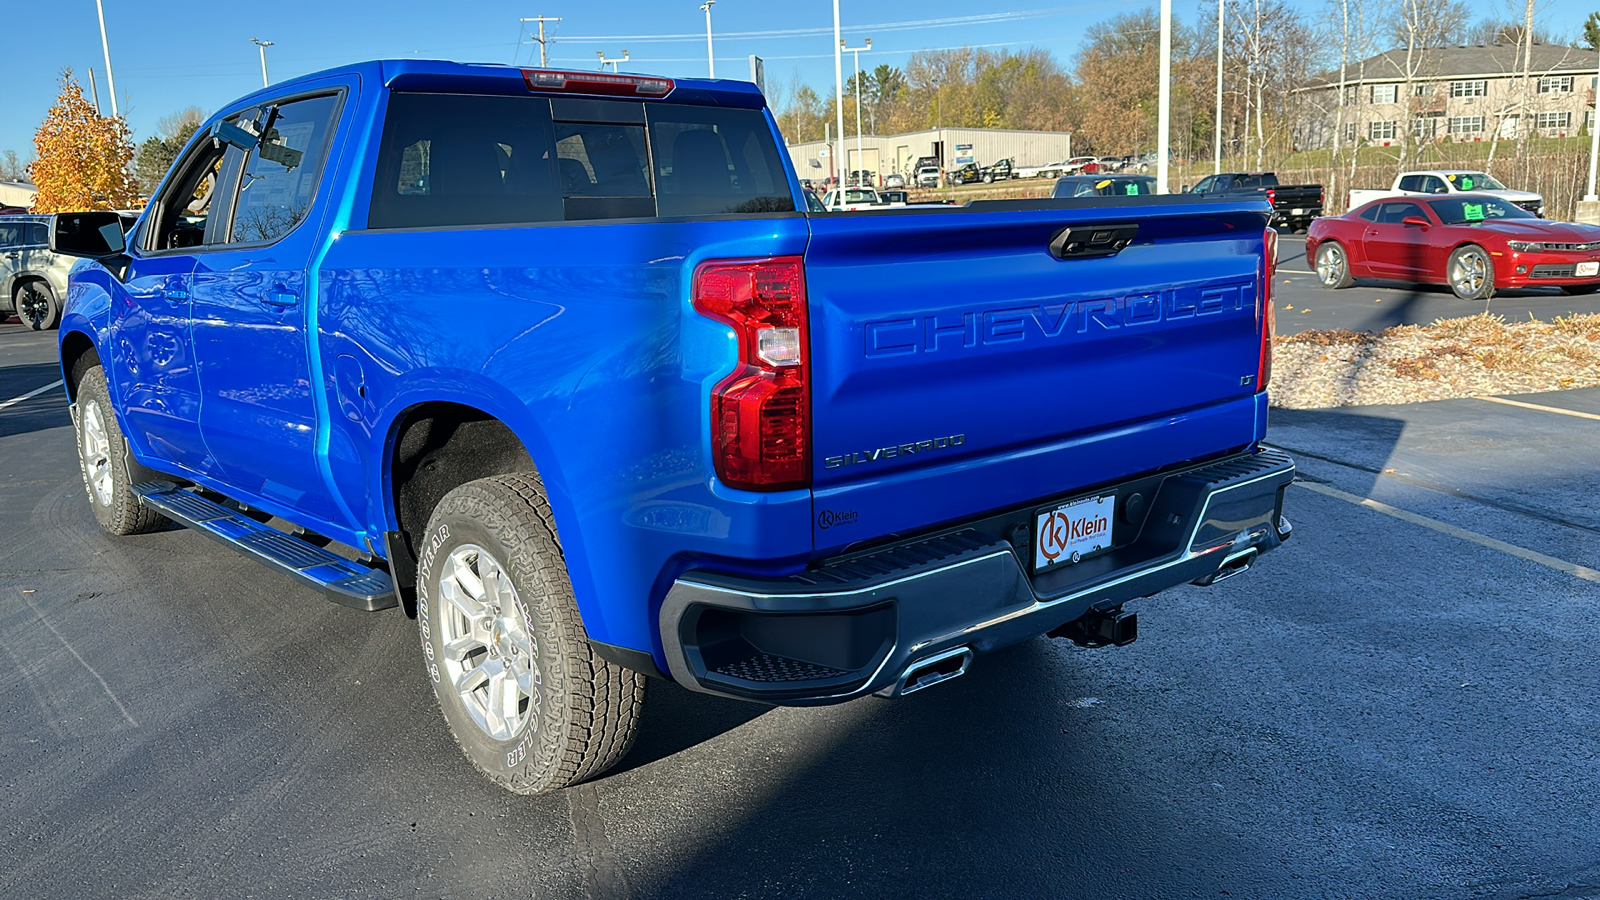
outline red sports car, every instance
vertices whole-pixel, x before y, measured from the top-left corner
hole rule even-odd
[[[1568,294],[1585,294],[1600,290],[1600,227],[1543,220],[1496,196],[1462,193],[1445,197],[1399,196],[1371,201],[1341,216],[1317,218],[1309,228],[1305,252],[1324,287],[1334,289],[1349,287],[1357,277],[1446,285],[1462,299],[1488,299],[1498,289],[1555,285]]]

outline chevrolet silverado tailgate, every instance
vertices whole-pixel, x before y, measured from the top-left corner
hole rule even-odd
[[[1261,349],[1259,296],[1267,206],[1259,201],[1224,202],[1156,196],[1113,206],[1075,207],[1059,202],[916,212],[813,216],[805,260],[812,354],[812,444],[816,548],[819,552],[1024,503],[1248,446],[1263,434],[1265,402],[1256,385]]]

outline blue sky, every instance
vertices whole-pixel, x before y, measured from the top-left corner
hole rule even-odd
[[[169,0],[103,0],[119,103],[139,141],[153,133],[158,118],[192,104],[209,112],[260,85],[259,60],[252,36],[275,42],[266,52],[273,81],[361,59],[416,56],[472,61],[537,62],[537,46],[519,37],[520,17],[561,16],[551,48],[551,64],[586,70],[598,67],[597,50],[610,57],[631,51],[624,71],[703,76],[706,71],[703,13],[698,0],[518,0],[320,0],[258,0],[242,3],[173,2]],[[934,0],[841,0],[842,19],[852,46],[870,35],[874,46],[861,63],[902,65],[915,50],[962,46],[1043,47],[1069,65],[1087,26],[1137,4],[1113,1],[1015,0],[1008,5]],[[54,97],[56,72],[70,65],[87,88],[87,68],[95,68],[104,110],[110,109],[94,0],[2,0],[4,33],[15,38],[0,55],[0,147],[31,159],[33,132]],[[794,71],[819,89],[832,85],[831,1],[827,0],[718,0],[713,9],[718,74],[746,79],[750,53],[767,59],[767,80],[787,83]],[[1542,0],[1540,18],[1550,29],[1575,35],[1586,12],[1600,7],[1600,0]],[[1175,14],[1186,22],[1211,18],[1214,4],[1175,0]],[[1509,0],[1468,0],[1481,15],[1501,15]],[[1324,0],[1293,0],[1308,13],[1327,9]]]

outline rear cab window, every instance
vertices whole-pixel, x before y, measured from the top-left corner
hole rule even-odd
[[[785,167],[765,116],[760,110],[588,98],[395,92],[390,96],[374,181],[368,228],[379,229],[784,213],[795,211]]]

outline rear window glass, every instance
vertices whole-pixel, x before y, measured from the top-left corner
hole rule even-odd
[[[396,93],[390,99],[369,214],[369,228],[483,225],[618,218],[681,217],[794,211],[787,175],[766,118],[760,111],[644,103],[633,101],[560,100],[557,116],[548,98]]]

